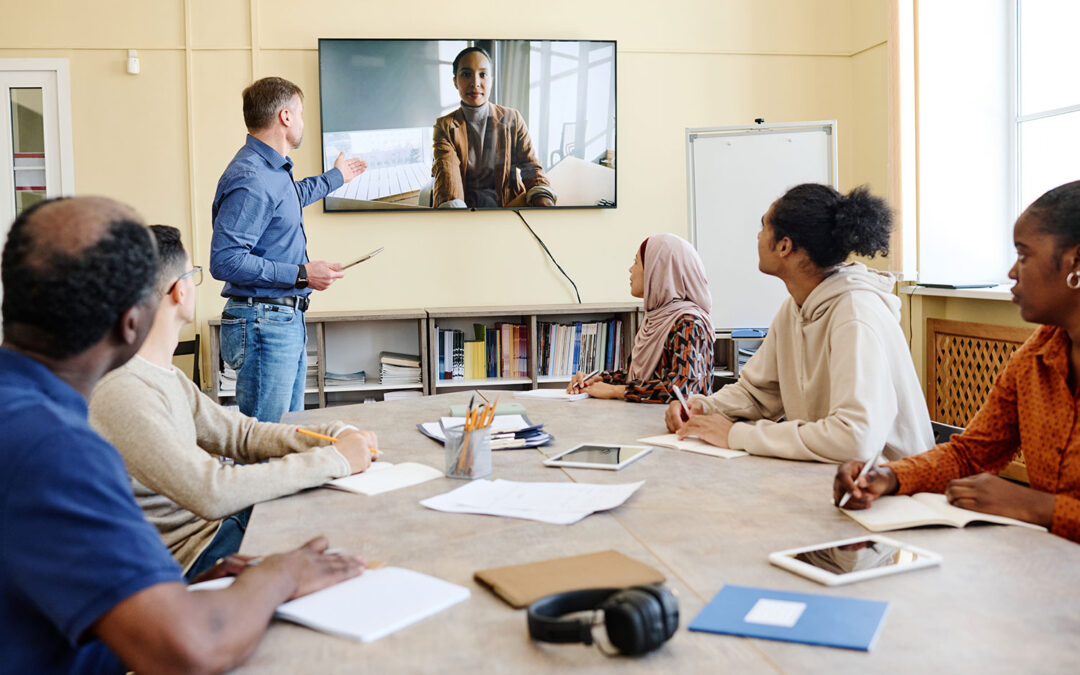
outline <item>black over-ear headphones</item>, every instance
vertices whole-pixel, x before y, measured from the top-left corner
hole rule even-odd
[[[678,601],[669,589],[658,584],[624,589],[595,589],[574,591],[552,595],[536,601],[529,606],[527,616],[530,635],[535,640],[558,643],[593,643],[591,617],[568,619],[559,618],[567,614],[591,610],[603,610],[608,639],[622,654],[633,655],[645,653],[659,647],[675,633],[679,623]]]

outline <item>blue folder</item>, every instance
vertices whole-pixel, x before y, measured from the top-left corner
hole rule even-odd
[[[725,585],[688,626],[690,630],[787,641],[869,651],[876,641],[889,606],[888,602],[814,594],[798,593],[732,585]],[[747,616],[762,599],[804,604],[805,608],[792,626],[787,626],[745,621]],[[786,605],[787,609],[797,611],[797,605]]]

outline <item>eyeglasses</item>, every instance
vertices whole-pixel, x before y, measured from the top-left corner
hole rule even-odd
[[[195,266],[193,269],[183,274],[176,279],[166,292],[166,295],[171,294],[178,283],[186,278],[191,277],[193,278],[193,283],[196,287],[201,284],[203,279],[203,266]]]

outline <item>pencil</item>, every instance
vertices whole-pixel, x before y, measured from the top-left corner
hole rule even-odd
[[[337,442],[338,439],[327,435],[301,428],[297,428],[294,430],[298,433],[322,440],[328,441],[332,443]],[[374,448],[369,448],[372,455],[378,456],[380,454],[378,450]]]

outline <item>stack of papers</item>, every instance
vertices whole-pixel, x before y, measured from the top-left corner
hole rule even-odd
[[[327,385],[338,384],[366,384],[366,372],[362,370],[348,373],[340,373],[328,371],[325,374],[325,381]]]
[[[380,357],[380,374],[381,384],[390,386],[395,385],[412,385],[421,383],[420,357],[416,355],[401,354],[390,352],[381,352]]]
[[[587,393],[569,394],[561,389],[532,389],[534,390],[519,391],[514,394],[517,397],[538,399],[576,401],[585,399],[590,397]]]
[[[388,462],[378,461],[372,463],[366,471],[330,481],[324,486],[371,496],[421,483],[444,476],[442,471],[421,463],[406,462],[395,465]]]
[[[694,437],[690,437],[680,440],[675,433],[638,439],[639,442],[655,446],[680,450],[727,459],[748,455],[745,451],[735,450],[713,446]]]
[[[491,426],[491,450],[531,448],[548,444],[553,440],[552,436],[543,431],[543,424],[532,424],[524,415],[497,415],[493,418]],[[463,426],[465,422],[465,417],[442,417],[440,422],[420,423],[417,429],[425,435],[441,443],[446,443],[444,429]]]
[[[644,482],[609,485],[541,482],[530,483],[500,480],[477,480],[450,492],[421,501],[421,505],[438,511],[501,516],[539,521],[554,524],[572,524],[595,512],[615,508],[623,504]]]
[[[407,569],[392,567],[383,567],[375,570],[366,570],[358,577],[279,605],[275,613],[276,617],[331,634],[364,642],[371,642],[446,609],[468,598],[471,594],[467,588]],[[191,591],[214,590],[229,587],[235,578],[225,577],[187,587]]]

